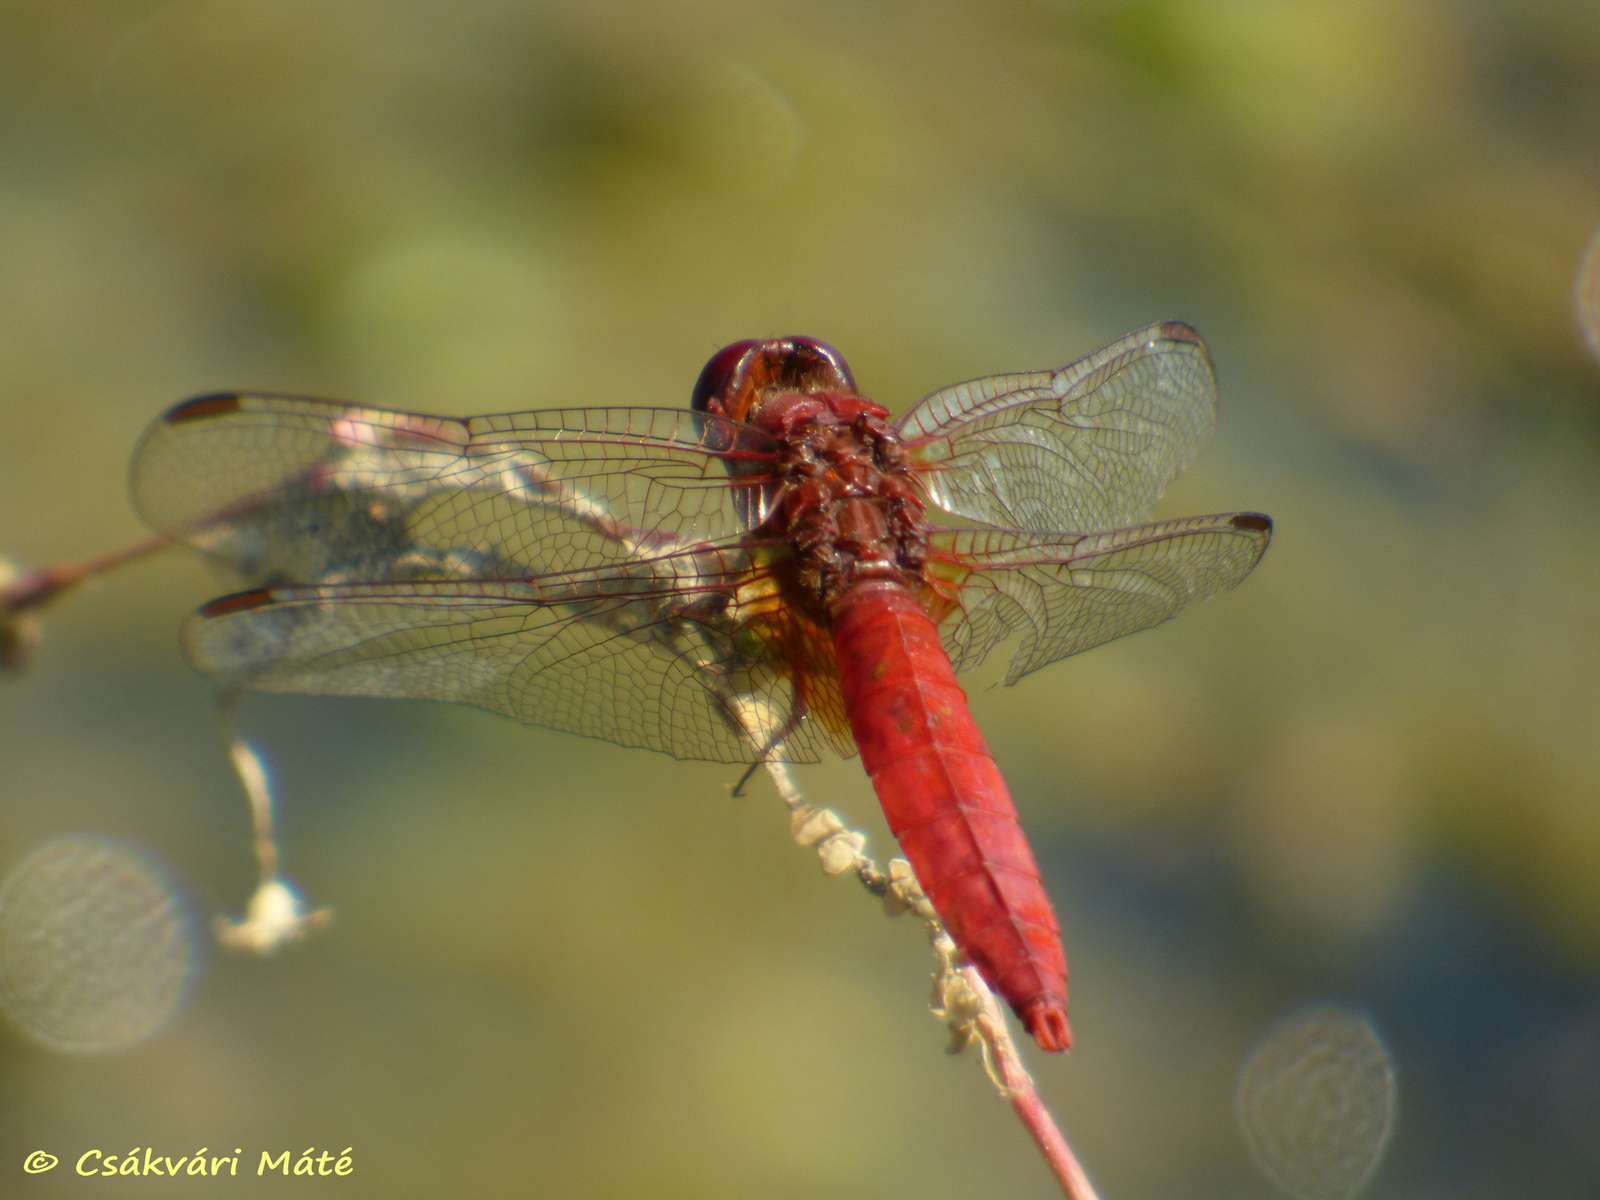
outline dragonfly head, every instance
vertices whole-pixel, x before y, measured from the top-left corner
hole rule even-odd
[[[749,339],[731,344],[714,355],[703,369],[693,391],[691,409],[740,422],[750,420],[766,396],[776,392],[841,391],[856,395],[854,378],[841,353],[823,341],[804,337]]]

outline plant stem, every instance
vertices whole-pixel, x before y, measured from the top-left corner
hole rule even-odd
[[[148,555],[175,543],[163,534],[154,534],[95,556],[73,562],[53,564],[19,573],[0,587],[0,615],[16,615],[49,603],[66,590],[87,579]]]
[[[1047,1162],[1067,1200],[1098,1200],[1098,1195],[1051,1114],[1044,1105],[1022,1061],[999,1002],[975,968],[966,965],[904,860],[894,860],[886,875],[862,852],[866,835],[848,829],[832,811],[809,805],[786,763],[769,760],[763,763],[791,814],[791,833],[800,844],[816,848],[827,874],[853,873],[867,890],[900,911],[911,910],[922,918],[936,957],[934,1012],[945,1020],[951,1032],[950,1050],[957,1053],[976,1039],[984,1066],[1001,1097],[1010,1103]]]

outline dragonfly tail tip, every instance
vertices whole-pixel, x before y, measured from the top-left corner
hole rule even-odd
[[[1027,1030],[1041,1049],[1053,1053],[1065,1051],[1071,1047],[1072,1037],[1065,1007],[1060,1000],[1049,996],[1036,999],[1018,1014]]]

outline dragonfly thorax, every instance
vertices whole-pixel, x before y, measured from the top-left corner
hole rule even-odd
[[[795,579],[801,592],[828,609],[857,582],[884,579],[919,588],[928,537],[923,494],[913,482],[911,461],[884,408],[858,395],[850,369],[836,349],[816,339],[795,337],[739,342],[725,348],[709,361],[695,386],[692,408],[753,426],[772,437],[778,448],[763,506],[768,515],[756,534],[791,546],[797,559]]]
[[[778,493],[772,514],[759,533],[790,543],[799,560],[798,583],[829,608],[855,584],[869,579],[896,581],[914,589],[920,587],[928,534],[924,501],[915,483],[906,450],[887,422],[887,411],[852,394],[830,391],[780,394],[769,398],[754,420],[777,437]]]

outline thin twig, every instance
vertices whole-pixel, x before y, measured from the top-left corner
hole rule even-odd
[[[905,860],[891,860],[887,875],[864,853],[865,834],[848,829],[834,811],[809,805],[786,763],[768,760],[764,765],[791,814],[790,829],[795,841],[818,850],[824,872],[832,875],[853,873],[869,892],[882,899],[891,915],[910,910],[922,919],[936,958],[932,1011],[945,1021],[951,1037],[949,1051],[956,1054],[976,1040],[984,1067],[1002,1099],[1010,1103],[1047,1162],[1068,1200],[1098,1200],[1098,1195],[1051,1114],[1044,1105],[1013,1041],[1001,1004],[974,967],[966,964]]]
[[[243,691],[237,688],[219,689],[215,703],[216,734],[244,790],[251,813],[253,844],[260,882],[265,883],[277,877],[278,855],[273,828],[273,800],[269,778],[264,765],[252,747],[236,734],[235,721],[243,699]]]
[[[279,875],[279,852],[275,841],[272,792],[269,774],[256,751],[235,732],[235,719],[244,694],[236,688],[225,688],[218,692],[215,715],[217,735],[244,790],[251,810],[254,854],[257,862],[259,883],[247,905],[245,918],[237,921],[220,915],[213,920],[213,932],[219,944],[230,949],[269,955],[326,926],[331,917],[331,909],[308,910],[296,888]]]
[[[165,536],[153,535],[90,558],[21,571],[9,560],[0,557],[0,670],[19,671],[26,666],[40,635],[36,611],[81,582],[161,549],[172,543]]]
[[[175,544],[163,534],[154,534],[92,557],[71,562],[53,564],[17,573],[11,578],[0,581],[0,615],[13,616],[47,604],[80,582]]]

